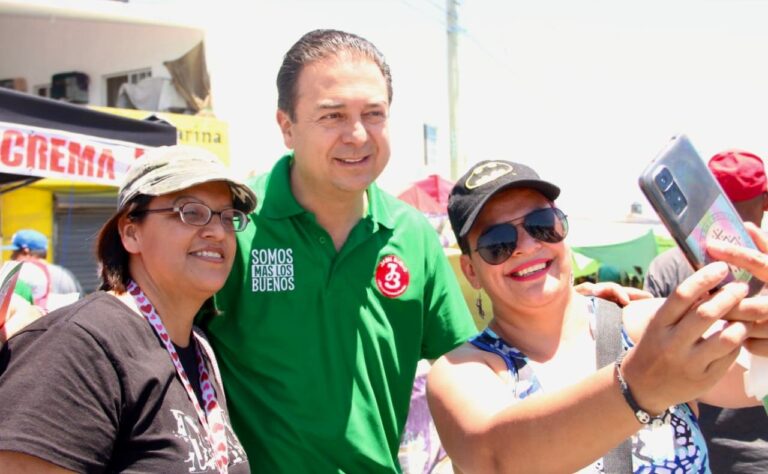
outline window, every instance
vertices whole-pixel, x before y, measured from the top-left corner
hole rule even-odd
[[[104,76],[106,87],[106,106],[115,107],[117,103],[118,94],[121,86],[126,83],[135,84],[144,79],[152,76],[150,67],[136,70]]]

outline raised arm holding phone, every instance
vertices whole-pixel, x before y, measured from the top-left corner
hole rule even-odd
[[[715,472],[741,473],[768,472],[768,423],[760,423],[755,421],[765,418],[764,408],[760,407],[733,409],[700,404],[699,421],[709,448],[711,469]],[[759,228],[762,224],[764,212],[768,207],[768,187],[763,160],[752,152],[732,148],[718,152],[709,159],[707,166],[744,222],[751,222]],[[650,264],[645,276],[644,288],[656,297],[666,297],[686,278],[695,271],[678,246],[656,257]]]
[[[696,420],[697,399],[736,407],[758,403],[747,397],[738,383],[744,370],[733,363],[742,345],[759,352],[766,352],[764,323],[754,323],[768,318],[768,306],[761,297],[747,298],[747,284],[730,282],[714,293],[709,293],[730,271],[723,262],[710,263],[681,284],[667,300],[633,301],[623,309],[620,338],[625,352],[616,363],[597,368],[595,362],[594,322],[602,305],[575,292],[571,283],[571,253],[564,241],[568,230],[567,216],[554,205],[560,189],[523,164],[500,161],[478,163],[457,182],[449,202],[449,215],[462,249],[461,268],[473,287],[485,289],[493,303],[493,318],[487,330],[435,362],[427,384],[430,404],[443,445],[461,472],[604,472],[602,457],[626,439],[630,439],[632,470],[662,468],[684,472],[709,472],[706,446]],[[768,277],[768,242],[755,228],[748,228],[759,250],[713,246],[711,254],[748,270],[754,275]],[[731,321],[719,329],[709,329],[722,318]]]

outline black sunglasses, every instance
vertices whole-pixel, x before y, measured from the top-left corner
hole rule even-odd
[[[531,237],[542,242],[553,243],[561,242],[566,236],[568,232],[568,224],[566,215],[559,209],[550,207],[533,211],[517,219],[494,225],[483,232],[478,239],[476,251],[485,262],[491,265],[499,265],[508,259],[516,248],[518,240],[518,232],[516,222],[522,221],[522,226]]]

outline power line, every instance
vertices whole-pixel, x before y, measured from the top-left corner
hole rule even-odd
[[[445,10],[442,11],[442,15],[437,16],[433,11],[428,11],[422,8],[414,2],[409,0],[400,0],[402,3],[413,10],[417,11],[427,18],[432,22],[438,24],[444,28],[447,28],[447,22],[446,17]],[[425,2],[434,7],[438,6],[428,1],[430,0],[426,0],[418,3],[423,6]]]
[[[438,11],[441,15],[442,17],[446,17],[447,11],[446,7],[444,3],[440,3],[439,4],[437,0],[424,0],[424,2],[428,4]]]
[[[512,69],[512,64],[497,52],[490,48],[471,31],[459,21],[460,17],[457,12],[453,22],[456,26],[452,28],[456,31],[448,31],[451,27],[448,20],[448,10],[446,5],[441,3],[440,0],[400,0],[402,4],[412,10],[416,11],[431,22],[440,25],[449,33],[455,33],[468,40],[499,67],[507,69]],[[464,0],[455,0],[460,7],[464,3]]]

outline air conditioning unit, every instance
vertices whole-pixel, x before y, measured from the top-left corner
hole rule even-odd
[[[89,99],[89,76],[81,72],[67,72],[52,75],[50,94],[51,98],[56,99],[62,99],[73,103],[84,104],[88,103]]]

